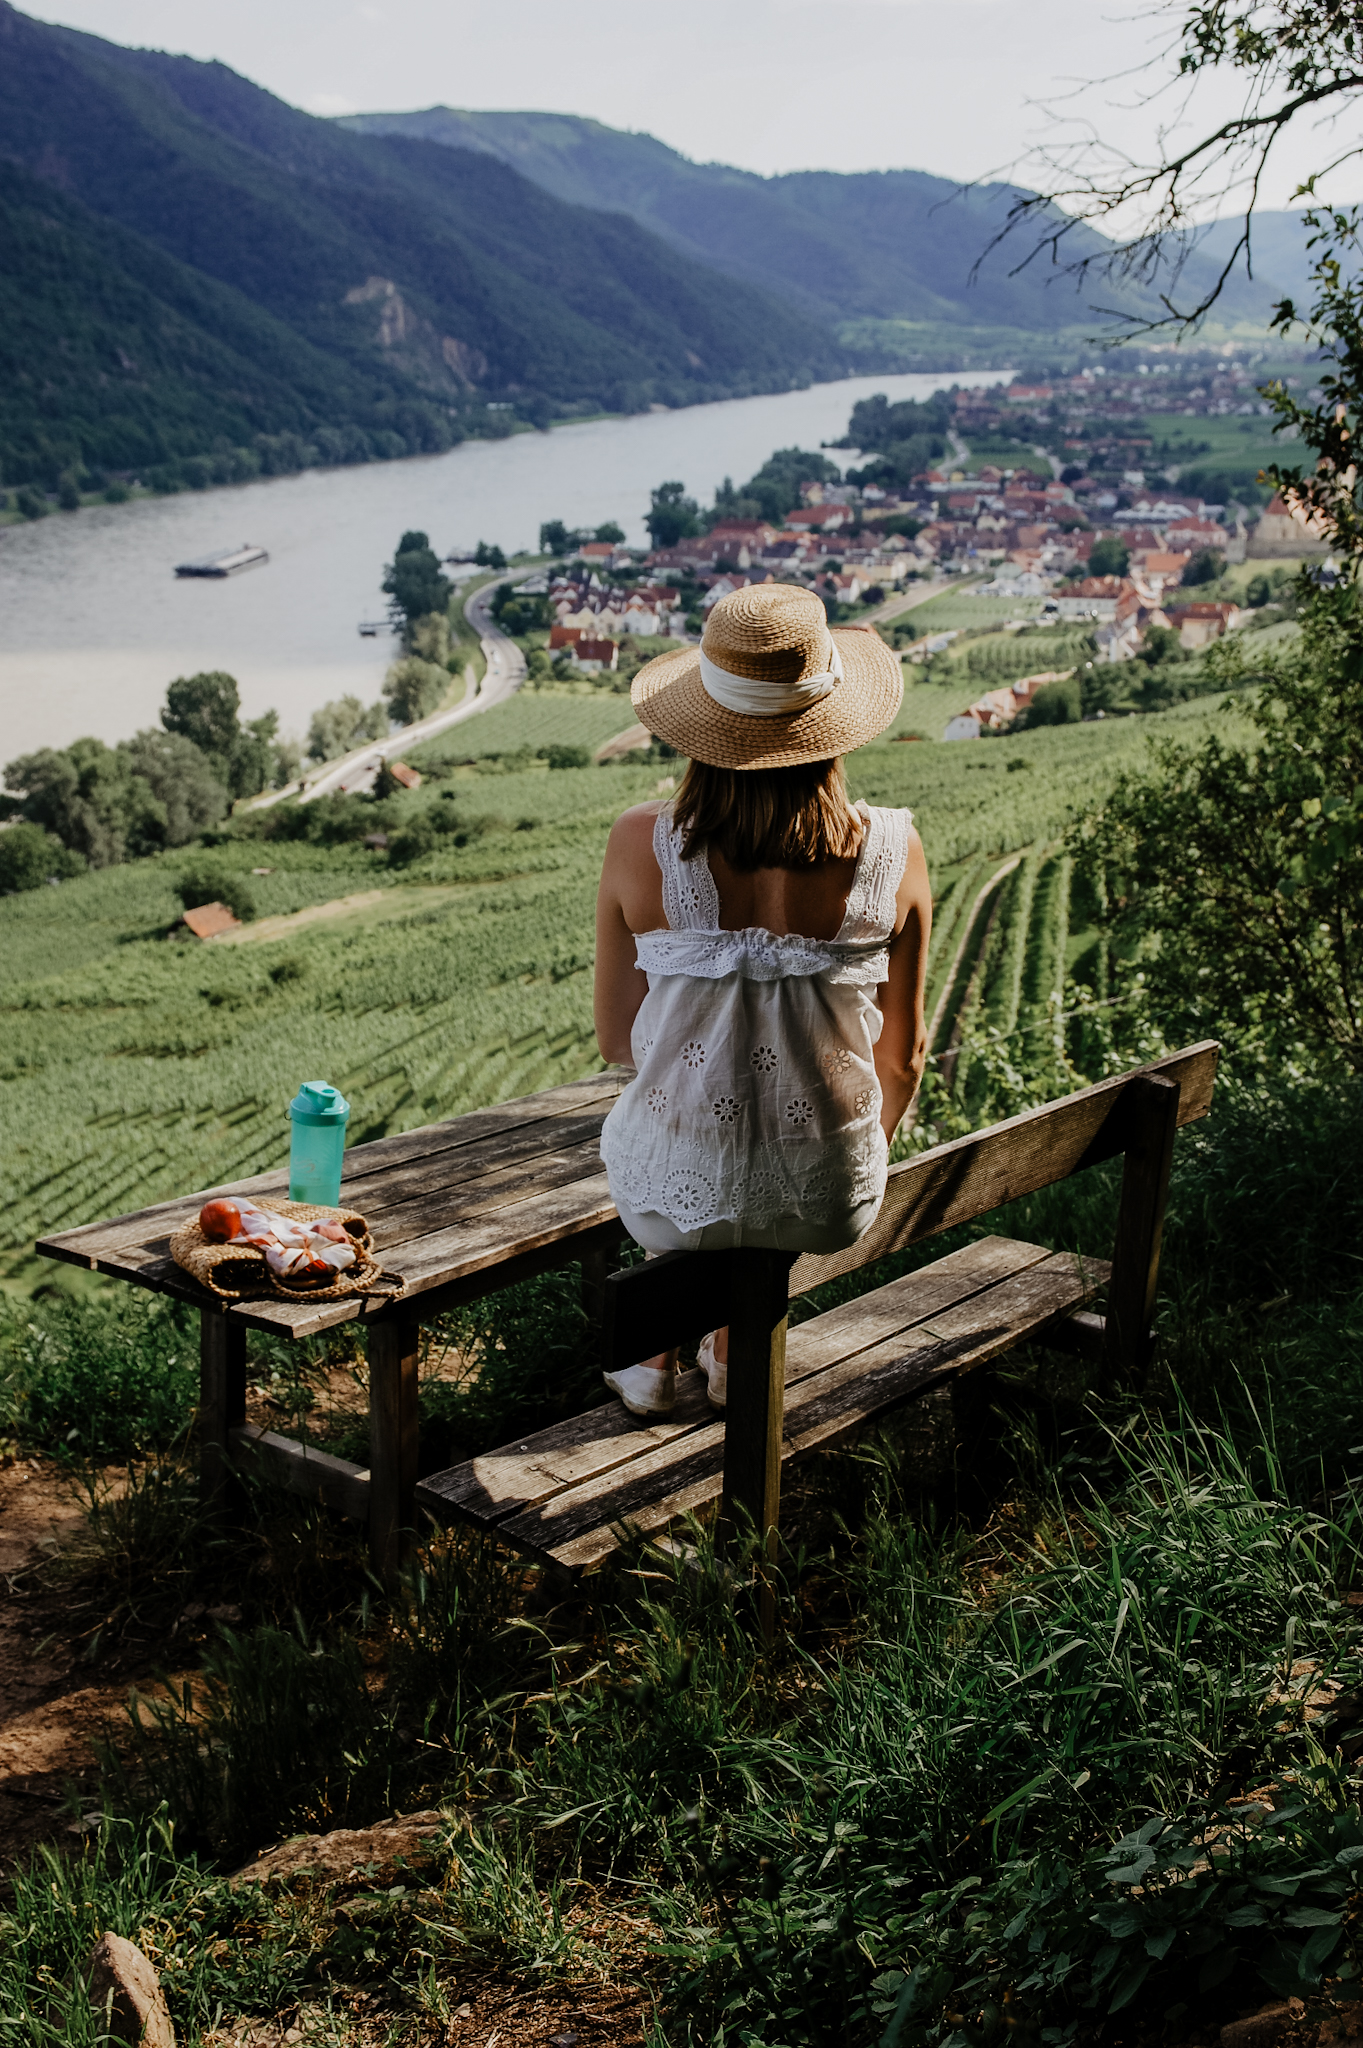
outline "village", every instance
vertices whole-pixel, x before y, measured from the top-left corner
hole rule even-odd
[[[950,393],[951,454],[897,482],[892,461],[871,462],[838,481],[809,479],[799,486],[799,503],[778,519],[717,516],[708,529],[643,554],[619,540],[581,538],[564,559],[516,584],[512,596],[534,600],[549,635],[531,673],[598,677],[608,688],[643,642],[698,638],[712,604],[752,583],[797,582],[817,591],[837,624],[901,622],[892,636],[910,662],[926,663],[969,629],[929,632],[905,643],[903,623],[915,606],[939,591],[1018,602],[1018,626],[1088,627],[1095,664],[1130,662],[1160,633],[1193,655],[1246,622],[1246,606],[1218,582],[1228,566],[1325,558],[1325,550],[1279,497],[1257,485],[1258,463],[1226,468],[1164,461],[1147,415],[1164,412],[1183,420],[1238,420],[1256,450],[1268,434],[1267,407],[1241,363],[1207,369],[1158,365],[1121,377],[1090,370],[1043,384],[1019,382]],[[974,697],[950,720],[942,737],[959,740],[1005,729],[1061,671],[1045,669]],[[1185,440],[1194,455],[1212,444]]]

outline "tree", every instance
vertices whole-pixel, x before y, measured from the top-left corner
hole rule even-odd
[[[248,879],[239,872],[213,864],[198,864],[184,871],[175,888],[185,910],[201,907],[220,901],[243,923],[256,915],[256,902]]]
[[[1192,587],[1218,581],[1225,569],[1225,556],[1212,548],[1204,548],[1194,552],[1190,557],[1182,573],[1181,582],[1184,586]]]
[[[504,570],[507,566],[507,559],[500,546],[486,543],[480,539],[475,550],[474,560],[477,565],[491,568],[496,571]]]
[[[134,774],[145,782],[165,813],[163,844],[170,847],[185,845],[222,819],[228,810],[228,793],[205,754],[182,734],[148,728],[123,745]]]
[[[271,710],[255,720],[242,723],[239,718],[239,689],[233,676],[215,670],[177,679],[169,687],[161,718],[164,729],[189,741],[206,759],[212,773],[234,799],[257,794],[282,780],[277,740],[278,714]]]
[[[34,824],[19,821],[0,832],[0,895],[37,889],[52,879],[65,879],[83,872],[86,864],[80,856],[70,851],[55,836]]]
[[[539,553],[557,556],[565,556],[575,540],[575,534],[571,533],[563,521],[555,519],[541,524],[539,531]]]
[[[1070,677],[1041,686],[1017,722],[1017,729],[1022,730],[1044,725],[1054,725],[1080,722],[1082,715],[1081,685],[1076,677]]]
[[[309,760],[320,762],[337,758],[370,741],[386,737],[390,723],[387,708],[381,700],[367,709],[356,695],[348,694],[339,699],[329,702],[313,715],[309,729],[307,750]]]
[[[229,782],[229,766],[238,735],[240,696],[235,678],[223,671],[212,671],[174,680],[168,687],[160,721],[166,732],[183,736],[220,768],[223,783]]]
[[[1209,312],[1238,268],[1252,272],[1254,213],[1274,149],[1296,124],[1344,114],[1363,92],[1363,44],[1357,0],[1196,0],[1184,7],[1177,38],[1162,56],[1174,60],[1165,88],[1180,96],[1170,120],[1152,124],[1162,145],[1152,162],[1133,162],[1107,143],[1095,126],[1073,143],[1044,147],[1027,180],[1036,189],[1015,199],[1002,235],[1030,228],[1036,235],[1029,261],[1043,252],[1081,284],[1100,279],[1138,286],[1146,295],[1146,310],[1121,312],[1127,331],[1193,326]],[[1218,266],[1195,262],[1198,221],[1240,214],[1239,234]],[[1192,93],[1206,80],[1223,106],[1228,86],[1236,110],[1203,126],[1191,121]],[[1333,152],[1328,171],[1358,157],[1363,145],[1352,139]],[[1297,196],[1313,197],[1316,176],[1301,185]],[[1101,241],[1083,231],[1092,227],[1104,231]]]
[[[411,529],[401,536],[393,561],[386,568],[381,587],[391,600],[390,613],[395,624],[406,626],[425,614],[447,611],[454,587],[444,575],[426,533]]]
[[[280,770],[281,758],[277,738],[279,720],[277,712],[270,710],[257,719],[245,722],[239,731],[229,762],[229,787],[234,798],[255,795],[288,779]]]
[[[1183,647],[1179,633],[1170,627],[1151,626],[1147,630],[1136,658],[1148,667],[1182,662],[1187,659],[1187,652]]]
[[[17,795],[10,800],[11,811],[48,832],[93,867],[107,867],[153,851],[166,844],[167,812],[145,780],[134,771],[128,750],[110,748],[96,738],[84,738],[65,750],[43,749],[7,764],[6,781]]]
[[[701,530],[698,503],[686,496],[684,484],[675,480],[664,483],[652,491],[650,508],[645,520],[654,548],[674,546],[679,540],[698,534]]]
[[[1129,549],[1121,539],[1113,536],[1102,536],[1094,543],[1088,559],[1087,574],[1094,576],[1115,575],[1121,577],[1127,575],[1130,559]]]
[[[623,529],[616,522],[608,521],[596,528],[594,534],[595,541],[599,543],[612,544],[622,544],[626,537]]]
[[[1305,1040],[1318,1050],[1331,1049],[1363,1073],[1363,616],[1355,586],[1317,595],[1304,613],[1302,637],[1242,708],[1257,730],[1252,744],[1235,744],[1214,733],[1193,750],[1163,743],[1152,772],[1122,777],[1108,800],[1081,821],[1071,840],[1108,906],[1107,921],[1119,948],[1143,974],[1161,1017],[1176,1029],[1221,1031],[1229,1027],[1280,1046]]]
[[[450,684],[449,672],[440,666],[409,655],[390,665],[383,687],[383,693],[391,718],[401,725],[413,724],[431,714],[444,699]]]

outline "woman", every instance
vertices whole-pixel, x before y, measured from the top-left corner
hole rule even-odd
[[[626,810],[610,834],[598,901],[595,1016],[601,1056],[637,1072],[603,1125],[601,1153],[622,1223],[647,1252],[744,1246],[825,1253],[854,1243],[872,1223],[884,1195],[888,1142],[915,1097],[925,1063],[924,986],[932,904],[923,852],[909,812],[849,804],[840,757],[887,728],[903,696],[899,660],[876,635],[859,628],[830,632],[820,599],[796,586],[765,585],[738,591],[713,606],[701,646],[659,656],[638,672],[631,695],[642,723],[690,761],[676,798]],[[632,1414],[666,1416],[675,1400],[675,1352],[604,1376]],[[712,1406],[723,1407],[727,1331],[700,1346]]]

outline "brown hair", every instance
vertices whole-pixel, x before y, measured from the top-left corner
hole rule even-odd
[[[751,872],[760,868],[806,868],[855,854],[860,842],[860,822],[850,807],[840,757],[768,769],[735,770],[690,760],[673,806],[673,820],[683,833],[682,859],[690,859],[703,849],[716,849],[735,872]]]

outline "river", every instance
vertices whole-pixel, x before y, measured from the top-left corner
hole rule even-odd
[[[404,528],[425,529],[440,553],[483,537],[510,552],[536,547],[540,522],[558,517],[572,527],[618,521],[632,543],[642,544],[650,488],[675,477],[704,502],[726,474],[741,483],[779,446],[814,447],[843,435],[854,400],[881,390],[894,399],[924,396],[948,382],[993,382],[997,377],[922,374],[851,379],[785,394],[575,424],[498,441],[468,441],[440,456],[309,472],[232,488],[92,508],[0,529],[0,761],[89,734],[111,743],[155,722],[169,680],[204,669],[226,669],[238,679],[245,717],[277,708],[285,731],[302,736],[316,707],[347,690],[373,701],[393,650],[387,638],[360,639],[358,621],[383,616],[382,570]],[[245,540],[267,548],[269,564],[221,582],[174,578],[175,563],[231,548]]]

